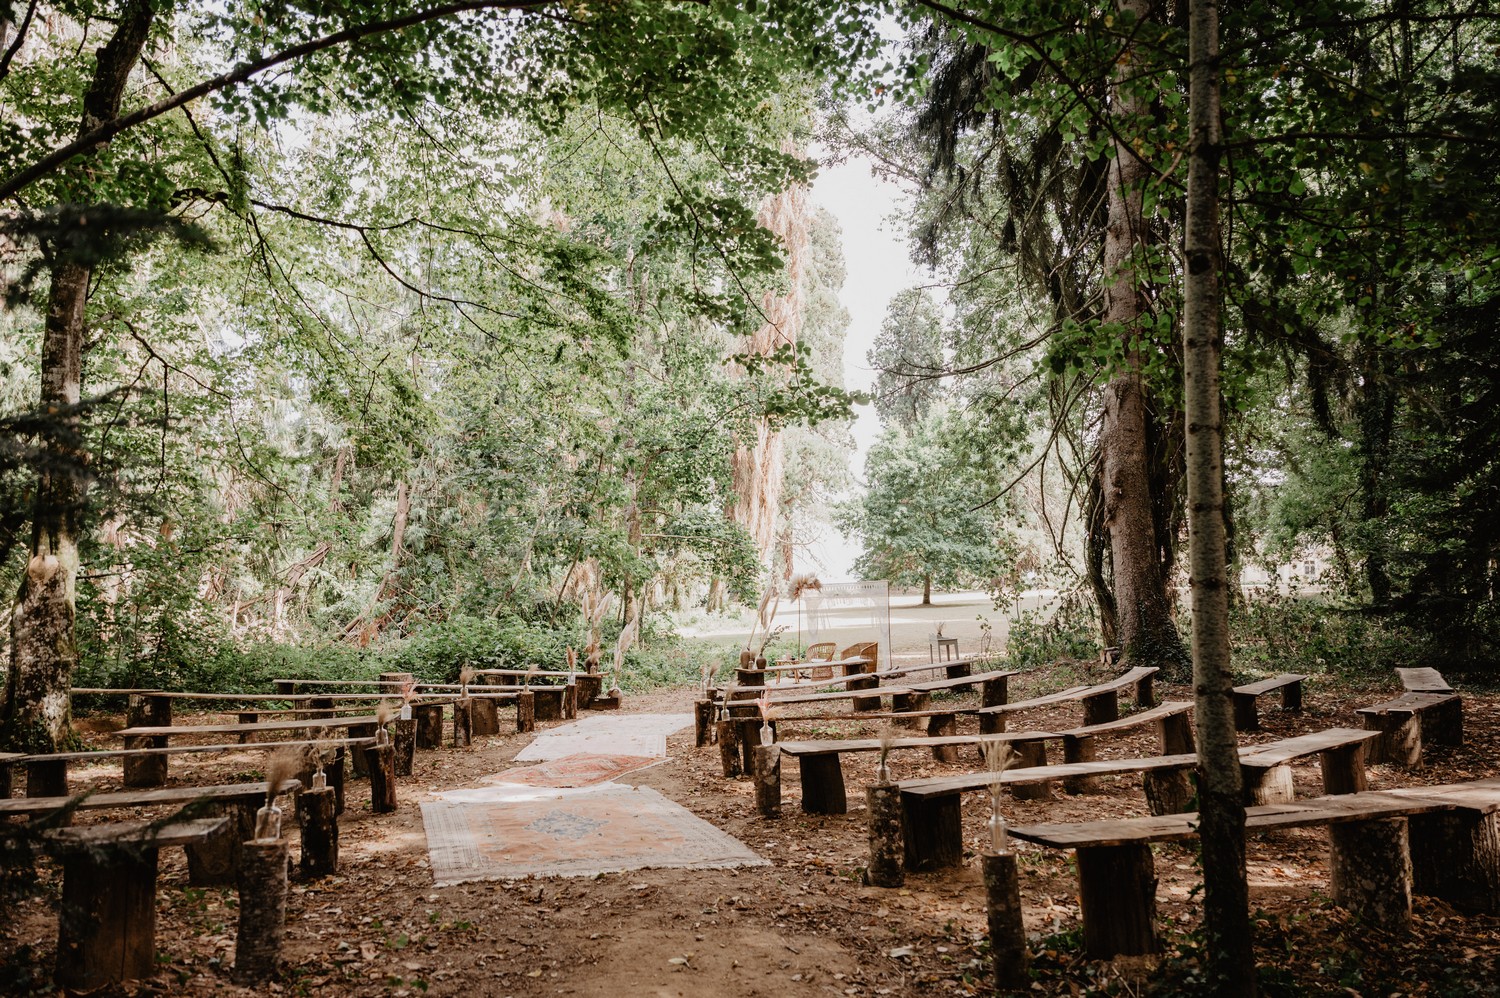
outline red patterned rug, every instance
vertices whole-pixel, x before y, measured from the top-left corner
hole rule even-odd
[[[609,781],[626,774],[665,761],[659,757],[628,755],[612,755],[581,753],[506,771],[484,778],[483,783],[504,784],[557,788],[574,788],[591,786]]]

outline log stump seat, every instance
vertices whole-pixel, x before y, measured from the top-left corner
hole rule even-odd
[[[1371,744],[1370,762],[1387,762],[1411,768],[1421,766],[1425,744],[1463,745],[1462,700],[1457,693],[1429,692],[1407,692],[1390,701],[1358,709],[1356,713],[1362,717],[1365,729],[1381,735]]]

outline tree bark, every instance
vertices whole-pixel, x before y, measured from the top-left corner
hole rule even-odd
[[[1129,664],[1156,665],[1180,675],[1186,659],[1171,613],[1157,535],[1154,497],[1149,472],[1151,456],[1148,403],[1142,372],[1146,363],[1142,320],[1150,312],[1141,273],[1148,230],[1143,215],[1144,188],[1151,170],[1128,141],[1139,123],[1150,120],[1150,105],[1132,78],[1139,74],[1133,46],[1121,53],[1110,97],[1117,131],[1108,187],[1108,216],[1103,253],[1106,278],[1104,320],[1121,328],[1126,350],[1124,364],[1108,384],[1100,433],[1101,523],[1109,536],[1118,645]],[[1144,23],[1151,16],[1150,0],[1118,0],[1118,9]]]
[[[1221,153],[1217,0],[1189,0],[1190,75],[1184,343],[1190,567],[1193,614],[1192,640],[1196,735],[1199,758],[1199,836],[1204,876],[1204,916],[1208,987],[1219,995],[1254,995],[1256,980],[1245,861],[1245,817],[1231,689],[1223,484],[1220,367],[1222,351],[1218,185]]]
[[[76,444],[86,325],[85,308],[93,267],[64,258],[53,267],[42,343],[40,409],[54,413],[58,423],[42,443],[47,457],[38,473],[34,498],[30,553],[11,619],[11,654],[2,737],[11,748],[50,753],[67,740],[69,729],[69,685],[78,660],[75,632],[79,531],[88,493],[86,455]],[[130,0],[121,11],[114,34],[98,52],[93,78],[83,100],[80,137],[117,117],[126,83],[143,50],[155,16],[150,0]]]

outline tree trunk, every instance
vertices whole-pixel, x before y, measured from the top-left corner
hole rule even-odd
[[[1218,0],[1190,0],[1190,83],[1184,341],[1190,564],[1193,617],[1192,639],[1196,734],[1199,754],[1200,844],[1204,877],[1204,927],[1206,938],[1208,988],[1221,995],[1252,995],[1256,992],[1253,942],[1249,918],[1241,776],[1232,706],[1223,488],[1221,401],[1219,379],[1221,352],[1219,275],[1221,267],[1218,198],[1219,159]]]
[[[82,397],[83,350],[86,337],[85,308],[93,267],[64,258],[53,266],[42,344],[40,410],[54,412],[57,423],[46,434],[42,446],[47,454],[38,473],[34,496],[31,547],[11,619],[11,655],[3,724],[3,740],[12,748],[41,752],[55,751],[69,736],[69,685],[78,660],[75,632],[79,531],[88,491],[84,454],[74,443],[80,422],[76,408]],[[146,43],[155,14],[150,0],[130,0],[120,13],[115,32],[98,53],[93,77],[84,99],[79,136],[117,117],[123,91]]]
[[[932,606],[932,577],[931,573],[925,573],[923,578],[924,582],[922,604],[924,606]]]

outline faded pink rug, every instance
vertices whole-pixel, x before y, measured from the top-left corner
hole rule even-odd
[[[649,756],[578,753],[524,767],[512,769],[483,778],[484,783],[557,788],[574,788],[591,786],[609,781],[625,774],[662,762],[662,758]]]

